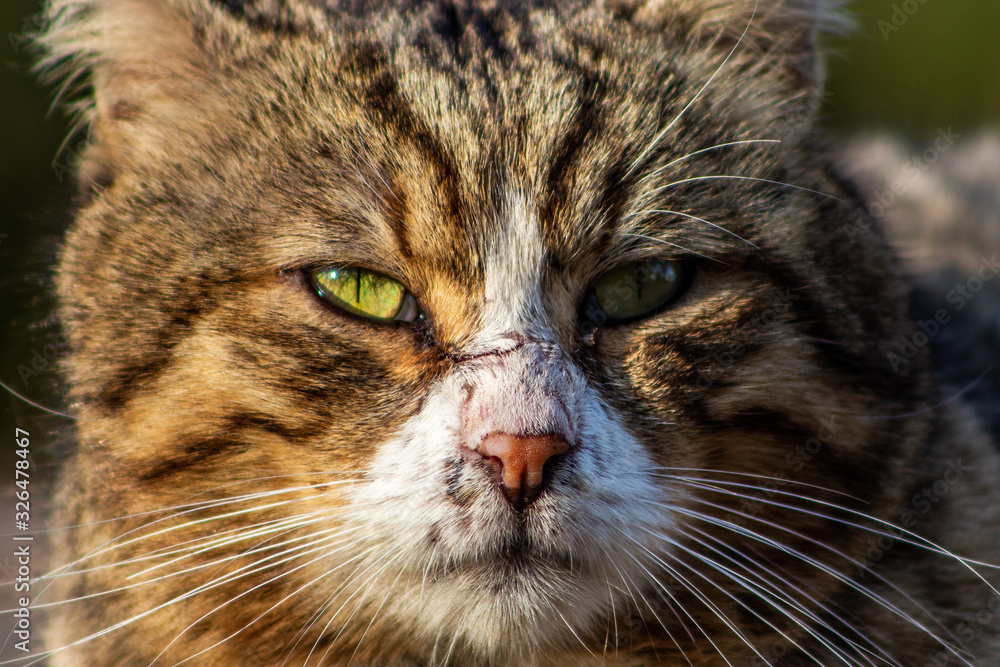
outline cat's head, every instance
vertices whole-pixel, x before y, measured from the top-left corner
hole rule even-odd
[[[83,635],[135,616],[132,655],[151,642],[177,659],[220,642],[208,655],[271,656],[302,650],[383,664],[404,659],[528,661],[534,655],[639,650],[751,656],[797,618],[804,627],[820,617],[850,640],[826,602],[848,587],[838,573],[863,560],[868,536],[847,530],[811,499],[886,513],[900,492],[891,480],[923,433],[923,421],[888,418],[919,411],[924,400],[918,359],[895,365],[889,352],[903,333],[903,307],[889,256],[875,230],[853,237],[844,228],[870,227],[852,193],[828,166],[811,128],[823,86],[816,35],[835,24],[829,3],[769,0],[496,3],[210,2],[206,0],[54,0],[48,66],[89,78],[94,90],[83,110],[94,135],[81,168],[82,206],[63,253],[58,285],[73,351],[67,365],[79,420],[80,453],[72,466],[78,517],[107,519],[165,509],[80,536],[75,559],[128,529],[137,531],[92,558],[103,565],[155,555],[139,584],[98,613],[74,612]],[[76,575],[83,593],[120,587],[116,574],[135,575],[145,562]],[[791,645],[820,645],[824,633],[804,632]]]

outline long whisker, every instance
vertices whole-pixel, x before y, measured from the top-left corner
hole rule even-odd
[[[641,183],[654,178],[662,172],[679,163],[701,154],[727,147],[762,143],[771,144],[780,144],[782,140],[768,139],[761,139],[759,140],[747,140],[735,141],[718,144],[713,146],[688,153],[681,157],[677,158],[645,175],[641,180]]]
[[[171,532],[222,520],[284,505],[293,502],[297,502],[301,499],[288,500],[206,518],[162,529],[108,546],[126,536],[142,530],[161,521],[158,520],[134,529],[107,542],[76,561],[53,572],[42,576],[40,580],[52,579],[49,585],[59,578],[69,576],[73,573],[68,570],[76,565],[105,553],[158,536]],[[39,594],[39,598],[47,590],[48,586]],[[116,563],[105,567],[115,567],[120,564]]]
[[[96,547],[90,552],[73,562],[62,566],[42,576],[40,580],[50,579],[55,580],[79,564],[108,551],[115,549],[174,530],[179,530],[211,520],[221,519],[280,506],[292,502],[299,502],[306,499],[299,498],[282,501],[269,505],[253,507],[243,511],[176,525],[166,530],[145,534],[131,540],[124,540],[127,536],[146,530],[151,526],[189,514],[231,504],[241,503],[299,490],[316,489],[314,486],[258,492],[231,498],[219,499],[140,513],[134,515],[73,526],[58,530],[66,530],[100,525],[141,516],[159,515],[177,509],[185,510],[146,523],[117,536]],[[352,480],[336,480],[328,485],[352,483]],[[45,592],[50,583],[38,593],[40,598]]]
[[[608,649],[612,639],[612,630],[611,625],[613,622],[613,630],[614,644],[616,655],[620,641],[618,631],[617,611],[615,601],[615,587],[612,586],[609,578],[606,563],[610,560],[606,551],[602,548],[604,559],[601,563],[604,582],[607,588],[608,596],[608,603],[611,611],[608,625],[606,627],[603,651],[603,656],[607,659]]]
[[[660,617],[660,616],[642,593],[642,591],[629,576],[627,583],[624,576],[626,576],[615,564],[614,568],[618,571],[618,575],[622,578],[622,581],[637,610],[643,608],[636,599],[632,591],[634,590],[642,600],[644,606],[652,612],[653,616],[663,629],[667,636],[684,658],[690,666],[692,661],[687,657],[687,653],[681,646],[677,639]],[[675,600],[673,598],[669,593],[665,595],[660,592],[660,598],[671,612],[677,619],[686,634],[691,641],[691,645],[701,654],[701,650],[698,646],[698,642],[695,641],[694,637],[691,633],[691,629],[687,625],[681,617],[674,605]]]
[[[655,209],[638,211],[627,217],[630,217],[651,214],[675,215],[696,221],[701,222],[732,236],[755,249],[759,249],[757,245],[742,237],[734,232],[708,220],[686,213],[671,210]]]
[[[620,531],[622,535],[635,544],[690,592],[760,658],[764,659],[752,642],[741,632],[734,622],[703,593],[674,568],[627,533]],[[731,663],[715,643],[710,635],[706,633],[683,606],[680,607],[699,629],[726,664],[732,667]],[[669,591],[652,573],[633,556],[633,558],[647,574],[655,585],[669,595]]]
[[[616,570],[637,610],[641,610],[641,606],[637,601],[633,593],[633,589],[638,593],[646,607],[652,612],[654,617],[691,667],[693,667],[692,663],[676,638],[643,595],[641,590],[629,576],[626,582],[626,575],[617,565],[614,558],[609,557],[607,559]],[[661,594],[661,598],[676,618],[704,663],[705,658],[690,629],[674,606],[675,601],[670,593],[665,596]],[[620,525],[626,525],[625,517],[620,517]],[[602,549],[606,556],[607,551]],[[633,558],[632,554],[628,554]]]
[[[281,549],[294,542],[300,540],[310,539],[312,541],[305,542],[259,559],[250,565],[244,566],[228,574],[221,580],[212,579],[208,581],[228,581],[233,579],[235,574],[252,567],[259,572],[259,565],[270,562],[282,563],[291,560],[285,557],[298,552],[307,553],[319,550],[316,546],[324,544],[332,539],[357,531],[356,526],[345,529],[336,528],[311,534],[307,537],[295,538],[270,547],[257,548],[223,557],[219,559],[203,563],[146,581],[141,582],[137,585],[154,583],[163,580],[214,568],[223,568],[227,565],[246,556],[262,553],[265,549],[276,548]],[[324,532],[333,534],[323,536]]]
[[[69,599],[39,604],[35,608],[43,609],[79,602],[89,599],[95,599],[134,589],[152,585],[169,579],[216,567],[221,567],[234,560],[241,558],[243,554],[237,554],[206,562],[183,570],[176,571],[157,577],[114,588],[108,589]],[[294,548],[261,560],[259,563],[266,562],[294,552]],[[311,545],[300,545],[299,549],[306,548]]]
[[[38,658],[43,659],[61,652],[73,647],[78,646],[121,629],[170,606],[240,578],[245,577],[260,571],[272,570],[280,562],[248,570],[238,576],[232,576],[206,584],[202,585],[122,621],[61,647],[39,654]],[[290,574],[320,559],[328,556],[331,551],[313,560],[289,570],[283,572],[269,580],[265,584]],[[288,558],[285,562],[292,561],[296,557]]]
[[[72,420],[76,420],[77,417],[57,411],[35,402],[19,393],[1,381],[0,382],[0,388],[4,389],[15,397],[35,408],[54,415],[63,417]]]
[[[368,571],[386,558],[389,554],[383,553],[374,561],[361,570],[355,568],[340,584],[337,588],[328,595],[326,601],[315,610],[308,622],[296,635],[297,639],[294,644],[290,646],[288,655],[281,665],[286,664],[291,658],[296,647],[300,645],[310,631],[330,609],[340,594],[356,581],[358,577]],[[335,613],[319,633],[305,660],[304,664],[308,664],[320,641],[326,633],[337,614]],[[374,546],[363,553],[362,562],[370,554],[378,551],[379,546]],[[339,638],[339,633],[335,640]]]
[[[348,663],[349,666],[354,660],[364,641],[392,593],[393,590],[403,574],[403,570],[400,568],[394,581],[386,589],[386,593],[381,602],[374,612],[369,622],[357,643],[355,650]],[[398,555],[391,559],[380,569],[379,574],[387,569],[398,557]],[[333,645],[330,646],[324,654],[320,662],[324,662],[326,657]],[[373,588],[372,584],[369,588]]]
[[[115,589],[102,591],[78,598],[37,605],[37,608],[50,607],[103,596],[141,586],[152,584],[165,579],[216,566],[224,566],[228,563],[252,553],[262,552],[268,549],[284,549],[284,550],[240,568],[220,580],[214,578],[192,591],[165,604],[169,604],[190,597],[195,594],[208,590],[273,567],[327,547],[315,547],[335,539],[339,539],[359,529],[333,528],[322,532],[331,534],[316,539],[321,533],[313,533],[305,537],[311,541],[292,548],[286,547],[304,538],[295,538],[271,547],[259,546],[242,553],[213,560],[185,570],[172,572],[166,575]],[[327,511],[312,514],[329,514],[345,508],[334,508]],[[300,522],[303,526],[313,524],[315,520]],[[296,555],[288,556],[300,552]]]
[[[782,543],[725,520],[691,510],[675,507],[674,511],[688,514],[693,517],[730,530],[788,553],[820,569],[833,577],[864,594],[887,608],[897,612],[904,618],[910,619],[893,605],[837,570]],[[696,502],[721,511],[726,511],[776,529],[814,544],[857,567],[870,573],[894,589],[930,616],[930,613],[888,580],[862,563],[816,539],[787,527],[750,514],[724,507],[700,498],[691,498]]]
[[[325,578],[357,559],[363,558],[364,553],[346,560],[327,570],[317,577],[303,585],[274,604],[240,629],[212,645],[176,663],[178,665],[193,659],[207,652],[238,635],[295,595]],[[289,575],[314,563],[328,558],[337,551],[325,551],[317,557],[292,569],[281,573],[239,594],[205,614],[182,631],[160,654],[162,656],[165,651],[185,633],[198,623],[228,605],[260,588]]]
[[[791,479],[745,472],[699,468],[667,467],[657,467],[649,469],[651,472],[660,471],[687,472],[709,473],[710,474],[752,478],[779,483],[786,485],[791,485],[814,489],[837,495],[865,504],[869,504],[867,501],[839,490]],[[716,479],[702,481],[721,482]],[[697,480],[701,478],[690,478]]]
[[[355,506],[326,508],[246,527],[253,530],[232,530],[225,533],[235,533],[235,536],[224,539],[212,540],[197,547],[189,547],[181,551],[187,553],[172,560],[152,567],[140,572],[130,575],[129,579],[136,578],[186,559],[247,540],[270,535],[264,542],[251,549],[241,552],[241,555],[257,553],[276,548],[276,545],[263,546],[280,535],[286,534],[296,529],[324,522],[333,516],[344,518],[351,510],[367,506],[357,505]],[[356,527],[342,529],[334,528],[286,540],[281,545],[314,538],[319,535],[338,530],[349,532],[359,529]],[[156,558],[172,555],[171,551],[155,550]],[[122,562],[124,563],[148,560],[149,555]],[[199,538],[188,542],[198,542],[209,538]],[[268,529],[258,529],[259,525],[267,525]]]
[[[866,526],[840,518],[788,504],[717,488],[700,480],[686,480],[680,477],[674,479],[690,486],[744,499],[751,499],[756,502],[799,512],[869,532],[879,536],[889,537],[953,559],[961,563],[974,574],[994,592],[1000,594],[988,581],[971,566],[976,565],[988,568],[1000,569],[1000,565],[964,558],[938,545],[917,533],[880,518],[849,508],[815,498],[783,491],[779,489],[769,489],[770,493],[803,500],[863,518],[904,533],[914,539],[905,539],[894,534]],[[721,484],[759,490],[758,487],[732,482],[712,481],[712,484]]]
[[[589,655],[595,659],[599,658],[587,645],[585,641],[581,638],[577,632],[565,617],[563,613],[557,609],[555,611],[574,637]]]
[[[677,529],[677,533],[699,544],[747,573],[743,575],[722,564],[709,564],[714,568],[723,573],[765,601],[774,608],[783,613],[805,631],[836,653],[840,653],[838,649],[814,630],[786,612],[781,605],[782,601],[814,623],[832,632],[858,651],[870,654],[869,651],[827,624],[812,611],[788,594],[796,588],[787,581],[778,576],[778,584],[768,581],[763,572],[738,561],[721,549],[683,530]],[[824,605],[811,598],[821,611],[831,616],[847,627],[852,626]],[[692,526],[693,531],[723,547],[734,548],[702,530]],[[703,555],[690,550],[673,540],[668,542],[690,553],[697,558],[702,559]],[[893,662],[899,664],[868,638],[867,641]],[[758,581],[754,584],[750,579]]]
[[[622,237],[628,237],[647,240],[653,242],[671,246],[687,253],[701,257],[707,260],[722,263],[720,260],[683,246],[666,240],[646,235],[634,233],[619,233],[618,235]]]
[[[838,201],[841,199],[833,195],[816,190],[789,183],[754,177],[738,175],[720,174],[694,177],[678,180],[659,187],[649,193],[649,197],[668,189],[676,187],[683,184],[702,181],[719,180],[737,180],[758,182],[768,184],[795,189]]]
[[[221,579],[212,579],[191,591],[168,602],[164,606],[186,599],[194,595],[223,585],[293,560],[303,555],[320,550],[325,547],[316,547],[338,536],[333,535],[278,553],[256,561],[231,572]],[[38,605],[38,608],[48,608],[106,596],[144,586],[148,586],[170,578],[214,567],[223,567],[228,563],[239,558],[241,555],[234,555],[199,565],[180,572],[175,572],[152,579],[69,599]],[[296,555],[288,556],[300,552]]]
[[[787,545],[728,521],[682,507],[653,501],[645,502],[731,531],[784,552],[809,564],[855,590],[924,632],[965,663],[969,664],[950,643],[939,637],[922,623],[867,587],[861,585],[848,576],[817,560]],[[904,597],[917,608],[931,616],[927,610],[891,582],[855,559],[834,549],[822,542],[789,528],[752,515],[696,498],[691,498],[698,502],[722,511],[739,515],[787,533],[816,545],[825,550],[870,573]],[[942,624],[935,619],[936,624]]]
[[[674,540],[662,535],[653,534],[653,536],[664,541],[694,557],[699,561],[730,578],[772,606],[804,630],[826,645],[839,657],[846,662],[845,656],[799,619],[789,613],[762,591],[740,578],[738,574],[711,559],[688,548]],[[783,631],[761,615],[755,610],[706,576],[697,569],[674,557],[674,560],[704,580],[768,626],[817,664],[823,665],[816,657]]]
[[[994,370],[995,364],[991,364],[974,379],[965,386],[936,404],[918,410],[913,412],[886,416],[875,416],[874,419],[891,420],[909,418],[934,411],[947,404],[959,399],[970,391]]]
[[[341,624],[340,629],[331,641],[327,650],[324,654],[324,658],[340,638],[361,609],[371,587],[367,585],[379,575],[398,558],[400,554],[384,554],[366,568],[355,580],[373,568],[381,561],[387,558],[389,559],[362,583],[354,591],[331,616],[330,620],[324,628],[317,639],[325,635],[334,619],[338,618],[341,612],[352,599],[364,590],[363,594],[357,601],[352,612]],[[312,649],[306,659],[307,664],[313,653]],[[318,644],[314,643],[313,651]],[[346,583],[341,588],[346,587]]]
[[[686,608],[677,601],[669,589],[660,582],[658,578],[642,563],[632,554],[628,554],[639,566],[650,582],[654,584],[654,588],[659,596],[668,606],[673,611],[675,608],[673,603],[677,603],[677,608],[684,613],[694,626],[705,638],[723,660],[730,664],[722,652],[712,639],[711,635],[707,632],[702,627]],[[665,625],[648,602],[646,603],[662,627],[667,630]],[[697,641],[693,643],[697,648]],[[688,586],[682,582],[686,589]],[[670,636],[669,630],[667,633]]]
[[[715,79],[719,75],[742,44],[753,23],[757,10],[757,3],[755,2],[754,9],[742,34],[720,65],[695,95],[668,124],[654,138],[640,154],[634,160],[626,173],[626,177],[631,175],[645,160],[650,153],[655,149],[667,134],[683,117],[686,113],[702,96]]]
[[[303,521],[304,517],[309,517],[317,513],[305,513],[266,521],[239,527],[218,533],[194,538],[148,551],[143,554],[108,564],[85,568],[78,568],[60,575],[61,577],[73,576],[136,564],[141,562],[177,556],[174,560],[163,563],[150,569],[158,569],[198,554],[208,552],[213,549],[231,545],[249,539],[273,533],[282,533],[290,526],[306,525],[313,522]],[[130,577],[145,573],[139,573]]]
[[[121,522],[145,516],[160,515],[169,512],[177,512],[162,519],[166,520],[193,512],[225,505],[251,501],[261,498],[303,491],[311,491],[344,484],[356,484],[360,479],[351,480],[337,480],[316,484],[272,489],[241,495],[180,504],[86,523],[47,529],[38,533],[42,534],[62,532],[84,528],[94,527],[110,523]],[[190,498],[233,486],[256,482],[292,477],[301,477],[311,475],[352,474],[362,475],[362,472],[346,471],[347,472],[330,471],[315,473],[306,473],[263,477],[250,479],[219,486],[207,491],[201,491]]]

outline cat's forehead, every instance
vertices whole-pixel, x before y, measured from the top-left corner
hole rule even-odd
[[[392,232],[394,246],[405,255],[461,253],[473,259],[487,251],[501,228],[519,223],[510,215],[515,209],[534,218],[548,250],[561,260],[607,251],[623,221],[647,213],[642,208],[671,198],[673,186],[686,197],[688,207],[707,197],[683,192],[681,178],[732,171],[732,151],[713,154],[712,150],[738,144],[747,170],[754,166],[788,129],[768,128],[769,115],[730,90],[705,90],[723,57],[666,50],[662,44],[614,47],[617,25],[577,35],[571,26],[545,25],[543,30],[529,24],[512,29],[516,37],[491,36],[494,41],[522,39],[524,47],[497,55],[483,44],[465,51],[431,25],[411,37],[413,43],[388,43],[359,36],[333,50],[320,49],[329,60],[329,105],[322,115],[304,113],[324,136],[336,135],[336,151],[362,187],[345,205],[381,211],[379,230]],[[310,105],[322,96],[310,91],[299,98]],[[529,39],[523,32],[536,29],[541,33]]]
[[[608,239],[607,222],[633,215],[683,176],[730,172],[736,156],[748,172],[771,144],[794,136],[805,122],[793,122],[801,92],[785,82],[774,56],[759,64],[751,44],[730,51],[722,34],[689,35],[695,7],[686,4],[553,2],[357,3],[310,0],[217,3],[189,0],[116,6],[119,0],[96,0],[90,12],[116,10],[116,22],[93,42],[76,41],[75,24],[88,16],[73,0],[65,0],[65,51],[84,51],[123,64],[98,73],[94,115],[103,145],[91,161],[106,172],[92,177],[100,189],[121,174],[136,173],[141,191],[162,180],[197,205],[197,197],[225,198],[245,207],[260,205],[263,194],[290,209],[304,202],[324,202],[331,220],[370,222],[372,210],[419,241],[441,238],[435,251],[453,250],[456,242],[474,256],[494,230],[513,197],[537,212],[545,241],[560,255],[575,256]],[[731,84],[735,72],[754,79],[753,94]],[[163,27],[154,39],[140,40],[141,26],[155,22]],[[738,143],[742,152],[704,150]],[[199,180],[182,178],[195,169],[203,173]],[[744,18],[732,11],[734,26]]]

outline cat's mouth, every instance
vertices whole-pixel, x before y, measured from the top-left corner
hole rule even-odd
[[[431,580],[440,581],[469,576],[478,577],[520,577],[541,573],[576,572],[585,567],[584,558],[567,544],[561,542],[538,525],[537,517],[532,517],[530,508],[526,513],[505,512],[504,520],[494,521],[487,531],[483,524],[476,529],[466,525],[461,538],[439,525],[432,529],[427,537],[424,552],[431,555],[421,566],[421,575]]]
[[[511,539],[486,551],[455,556],[438,556],[427,565],[426,574],[429,581],[440,582],[451,580],[457,577],[472,577],[481,579],[480,583],[500,582],[517,580],[526,576],[538,576],[551,575],[558,572],[578,571],[582,564],[578,558],[574,560],[568,552],[540,547],[532,542],[523,531],[511,535]]]

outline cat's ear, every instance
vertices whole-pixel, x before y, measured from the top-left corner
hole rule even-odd
[[[89,145],[80,157],[79,176],[82,188],[111,181],[119,173],[133,170],[141,162],[184,141],[184,130],[195,117],[212,112],[212,97],[207,94],[206,74],[210,69],[203,45],[205,20],[212,20],[205,7],[198,17],[197,6],[184,0],[51,0],[49,4],[49,26],[36,40],[45,52],[39,66],[44,78],[61,83],[60,96],[79,112],[79,124],[88,129]]]
[[[820,40],[824,34],[844,34],[852,28],[841,0],[607,0],[608,5],[617,13],[625,15],[634,23],[648,28],[676,33],[679,39],[708,44],[717,49],[731,50],[735,47],[744,49],[762,62],[785,68],[794,76],[790,80],[795,87],[809,90],[819,95],[824,83],[824,71]]]

